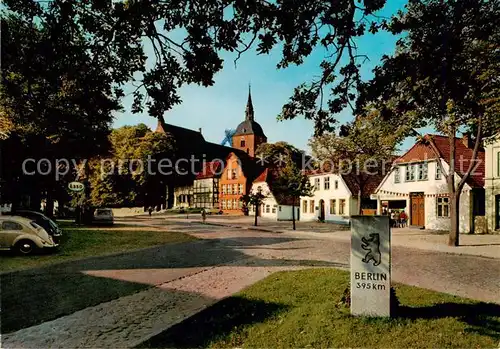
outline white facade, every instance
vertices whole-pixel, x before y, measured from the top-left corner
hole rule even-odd
[[[192,184],[187,186],[182,186],[174,188],[174,208],[187,208],[191,206],[193,195],[193,188]]]
[[[292,220],[292,205],[279,205],[271,191],[267,182],[255,182],[252,184],[251,193],[257,193],[260,189],[266,197],[263,201],[260,210],[260,216],[280,221]],[[295,209],[295,219],[299,221],[299,208],[298,205]],[[254,207],[249,207],[249,214],[251,215],[255,214]]]
[[[317,221],[324,214],[324,220],[328,222],[348,223],[350,215],[357,214],[357,200],[350,191],[342,177],[339,175],[328,173],[309,176],[310,183],[315,189],[312,197],[301,197],[300,214],[300,219],[304,221]],[[323,213],[320,211],[323,206]]]
[[[487,140],[485,146],[485,187],[486,209],[486,214],[488,229],[489,232],[500,232],[500,135]]]
[[[401,164],[395,165],[391,171],[384,179],[377,189],[376,193],[377,199],[377,208],[378,214],[382,214],[382,203],[387,201],[389,206],[398,204],[398,210],[404,203],[404,209],[409,218],[409,225],[423,226],[427,229],[434,230],[449,230],[450,226],[449,207],[449,200],[447,197],[448,190],[445,177],[441,174],[436,159],[431,161],[408,164]],[[471,228],[471,187],[467,184],[465,184],[460,200],[460,220],[459,227],[460,233],[469,233]],[[412,195],[422,195],[424,202],[423,224],[416,224],[417,217],[412,217]],[[445,171],[449,170],[448,164],[442,159],[440,159]],[[460,181],[460,176],[456,175],[456,182]]]

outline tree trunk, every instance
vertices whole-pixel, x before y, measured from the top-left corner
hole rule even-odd
[[[295,198],[293,198],[292,205],[292,226],[293,230],[296,230],[295,213]]]
[[[47,192],[46,198],[45,215],[50,218],[53,218],[54,206],[54,200],[51,189],[48,189]]]
[[[255,211],[254,222],[254,226],[257,226],[258,222],[257,220],[258,214],[258,207],[259,207],[256,203],[255,206]]]
[[[360,188],[358,191],[358,196],[357,194],[358,198],[357,207],[358,215],[361,215],[362,214],[361,209],[361,203],[362,193]]]
[[[459,213],[460,201],[460,192],[458,191],[454,193],[450,193],[450,228],[448,244],[450,246],[459,246],[459,223],[460,217]]]

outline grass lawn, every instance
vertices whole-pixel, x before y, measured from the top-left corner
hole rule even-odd
[[[82,258],[164,244],[189,241],[195,239],[186,234],[162,231],[147,227],[116,225],[112,227],[78,227],[63,223],[64,239],[58,252],[23,257],[10,254],[3,254],[0,259],[0,271],[8,270],[13,272],[0,274],[1,333],[8,333],[60,317],[76,311],[134,293],[152,287],[147,284],[123,281],[110,278],[89,276],[82,272],[88,268],[92,269],[95,264],[97,268],[126,268],[122,261],[112,262],[118,258],[108,257],[96,265],[98,258],[90,261],[77,261]],[[133,252],[125,257],[138,267],[154,259],[153,252]],[[57,263],[71,260],[75,263]]]
[[[196,239],[186,234],[175,232],[167,232],[147,227],[131,226],[116,224],[110,227],[78,227],[71,223],[67,222],[63,222],[59,224],[63,230],[63,235],[61,243],[58,249],[54,251],[43,252],[30,256],[18,256],[10,252],[0,251],[0,271],[3,272],[43,266],[64,261],[79,259],[94,256],[165,244],[190,241]]]
[[[172,348],[208,347],[212,348],[263,347],[275,348],[308,347],[433,348],[498,348],[500,339],[500,306],[478,302],[419,288],[396,284],[395,289],[401,304],[398,317],[388,319],[376,318],[351,317],[347,307],[339,303],[344,289],[348,286],[349,276],[347,272],[331,269],[312,269],[300,271],[277,273],[243,291],[212,306],[144,343],[140,347]]]

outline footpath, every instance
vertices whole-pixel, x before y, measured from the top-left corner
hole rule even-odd
[[[391,236],[393,246],[397,246],[422,250],[435,252],[439,252],[482,257],[500,259],[500,235],[488,234],[479,235],[473,234],[460,234],[460,247],[447,246],[448,234],[441,232],[435,232],[408,227],[406,228],[393,228]],[[338,225],[326,223],[319,223],[297,224],[297,230],[291,230],[291,222],[278,222],[265,220],[261,220],[258,226],[253,226],[248,217],[231,219],[215,217],[210,217],[204,224],[274,233],[284,233],[296,236],[302,236],[318,237],[349,242],[351,237],[350,230]],[[168,220],[177,221],[185,221],[185,218],[176,218],[164,217]],[[188,220],[191,223],[201,223],[201,219],[196,218]],[[343,230],[336,230],[340,227]]]

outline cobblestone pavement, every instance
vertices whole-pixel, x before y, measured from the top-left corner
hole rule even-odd
[[[114,256],[103,257],[92,260],[71,263],[65,268],[59,267],[61,272],[83,273],[90,276],[108,278],[151,285],[149,289],[84,309],[76,309],[72,314],[2,336],[3,348],[26,347],[36,348],[51,347],[75,348],[80,347],[130,347],[178,322],[220,299],[230,295],[276,271],[313,266],[348,268],[350,242],[317,236],[284,233],[280,234],[198,224],[186,222],[173,222],[155,218],[147,220],[126,220],[130,223],[153,225],[163,227],[167,230],[188,232],[202,239],[192,243],[165,246]],[[470,256],[464,256],[412,249],[396,246],[393,250],[393,280],[399,282],[485,301],[500,302],[500,260]]]

